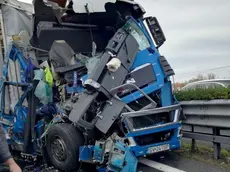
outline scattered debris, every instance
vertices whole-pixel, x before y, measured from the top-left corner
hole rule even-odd
[[[19,157],[34,164],[30,167],[26,167],[25,171],[33,170],[38,171],[72,171],[80,168],[83,163],[93,164],[97,166],[97,171],[135,172],[137,167],[137,157],[180,148],[181,135],[180,106],[172,94],[170,78],[174,72],[165,57],[160,55],[158,49],[165,41],[163,32],[156,18],[152,17],[144,18],[145,10],[135,1],[104,0],[102,4],[98,2],[77,6],[75,1],[68,2],[67,6],[52,2],[45,2],[41,0],[35,0],[33,18],[21,9],[15,8],[4,3],[0,9],[7,8],[17,15],[13,17],[3,11],[3,21],[0,25],[6,29],[3,33],[5,52],[3,74],[1,82],[0,98],[0,121],[4,126],[9,145],[13,151],[21,153]],[[15,17],[19,19],[20,26],[14,26],[8,21]],[[39,166],[51,162],[54,167]],[[95,11],[98,6],[103,7],[103,11]],[[146,32],[148,29],[155,40]],[[148,25],[143,25],[145,20]],[[75,12],[78,8],[81,12]],[[16,0],[10,0],[11,3]]]
[[[96,141],[95,145],[84,146],[80,147],[79,153],[80,157],[80,159],[79,160],[83,162],[97,164],[97,170],[100,171],[109,171],[120,172],[118,171],[124,172],[128,171],[132,172],[136,172],[137,165],[138,161],[130,149],[129,146],[124,143],[124,140],[115,134],[111,135],[107,140],[103,141]]]

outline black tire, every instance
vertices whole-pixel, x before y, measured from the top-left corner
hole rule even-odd
[[[46,146],[49,161],[51,162],[54,167],[64,171],[71,171],[75,170],[79,168],[79,161],[78,163],[79,155],[79,147],[83,145],[84,143],[84,138],[80,131],[72,125],[70,124],[65,123],[63,124],[57,124],[53,126],[49,129]]]

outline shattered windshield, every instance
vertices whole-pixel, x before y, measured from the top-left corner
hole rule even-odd
[[[143,50],[150,47],[150,44],[148,40],[145,35],[140,28],[135,22],[136,21],[130,20],[123,26],[123,30],[124,29],[129,33],[135,38],[139,45],[139,50]]]

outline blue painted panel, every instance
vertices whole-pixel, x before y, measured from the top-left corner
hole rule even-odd
[[[18,106],[15,111],[15,115],[14,128],[14,133],[19,133],[23,134],[24,132],[24,127],[26,126],[26,122],[27,118],[28,108],[23,106]]]
[[[162,128],[149,130],[150,131],[151,131],[150,133],[148,132],[140,132],[137,134],[128,133],[129,137],[134,136],[141,136],[147,134],[156,133],[159,132],[171,129],[174,129],[174,133],[172,137],[169,141],[157,143],[148,145],[142,146],[137,145],[130,148],[133,151],[136,156],[140,156],[147,155],[148,153],[148,149],[152,147],[163,145],[165,144],[169,144],[170,146],[170,150],[176,149],[180,148],[181,144],[181,136],[177,136],[179,127],[181,127],[182,124],[180,123],[181,124],[170,125],[172,126]]]
[[[79,149],[79,160],[82,161],[92,161],[93,159],[94,145],[90,145],[86,146],[80,146]]]
[[[138,67],[144,64],[148,63],[152,64],[154,72],[156,76],[156,82],[153,83],[142,89],[146,94],[149,94],[157,90],[161,89],[164,85],[164,80],[165,76],[160,64],[159,59],[160,54],[154,45],[149,34],[148,33],[142,21],[138,21],[140,22],[138,23],[143,32],[149,41],[149,42],[151,45],[151,47],[150,48],[155,52],[153,53],[146,49],[137,53],[133,66],[132,65],[131,70],[133,70]],[[122,98],[122,99],[125,103],[129,103],[139,98],[143,97],[143,95],[138,91],[136,92],[131,94]]]
[[[136,172],[137,168],[138,161],[134,154],[133,153],[130,149],[131,148],[129,148],[126,153],[125,160],[127,162],[125,166],[124,167],[121,172]]]
[[[161,102],[163,107],[172,105],[173,104],[173,100],[172,89],[171,83],[172,82],[169,81],[165,82],[163,87],[161,89]]]

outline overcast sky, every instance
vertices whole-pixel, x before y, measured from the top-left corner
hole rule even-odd
[[[212,72],[216,74],[220,78],[230,78],[230,67],[219,70],[208,70],[230,65],[230,0],[135,0],[138,2],[144,7],[147,12],[147,15],[156,16],[160,23],[165,34],[167,40],[164,45],[160,49],[161,53],[167,58],[176,73],[176,81],[181,81],[189,79],[200,73],[205,74]],[[31,1],[29,0],[21,0],[24,1]]]
[[[152,15],[157,17],[164,31],[167,40],[160,50],[166,56],[176,73],[176,81],[185,80],[194,76],[197,75],[196,71],[205,71],[207,72],[200,72],[205,74],[209,72],[214,72],[220,77],[230,78],[230,68],[226,68],[221,70],[217,70],[207,71],[210,69],[230,65],[230,0],[155,0],[139,0],[145,8],[148,15]]]

